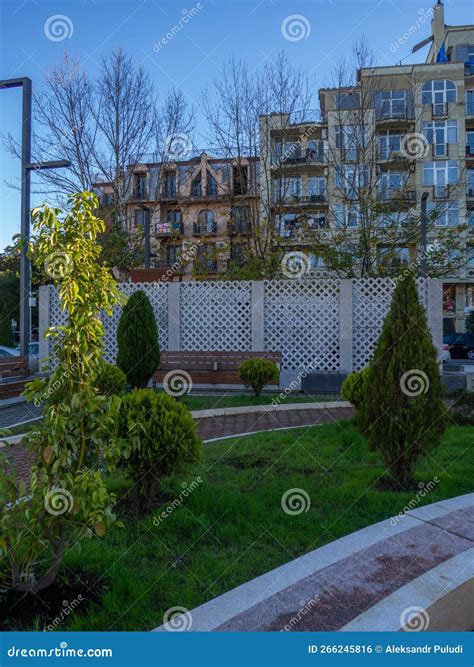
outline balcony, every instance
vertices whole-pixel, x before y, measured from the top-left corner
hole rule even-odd
[[[379,151],[379,162],[391,163],[392,162],[407,162],[407,157],[399,150],[386,150],[382,151]]]
[[[131,201],[149,201],[149,192],[148,187],[142,186],[144,187],[134,188],[131,193],[130,198]]]
[[[167,187],[163,187],[161,191],[161,196],[162,200],[176,200],[178,196],[176,188]]]
[[[158,237],[174,237],[183,235],[184,232],[183,223],[175,222],[170,222],[164,221],[157,224],[155,228],[155,235]]]
[[[204,236],[215,235],[217,232],[217,222],[209,223],[205,223],[193,222],[193,236]]]
[[[183,265],[180,259],[177,257],[175,261],[167,260],[152,260],[151,262],[152,268],[163,272],[164,275],[168,273],[168,274],[181,275],[183,274]]]
[[[231,221],[228,225],[228,232],[230,235],[243,234],[249,234],[251,231],[251,225],[250,221],[243,221],[237,222]]]
[[[385,189],[380,191],[380,198],[384,201],[399,201],[407,203],[416,203],[416,190],[389,189]]]
[[[404,125],[414,120],[409,117],[408,109],[404,103],[403,106],[393,105],[384,106],[376,112],[376,121],[377,125],[382,125],[386,124],[392,126],[399,124]]]

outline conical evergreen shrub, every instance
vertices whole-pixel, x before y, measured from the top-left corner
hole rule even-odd
[[[13,347],[14,342],[12,329],[11,326],[11,317],[6,303],[0,309],[0,345],[9,347]]]
[[[366,435],[371,449],[380,453],[393,479],[403,488],[409,488],[413,481],[412,477],[418,460],[439,445],[446,423],[446,412],[442,396],[442,386],[436,350],[433,343],[424,308],[419,301],[415,280],[410,276],[398,283],[394,293],[390,310],[385,320],[365,381],[365,392],[358,418],[360,427]]]
[[[148,298],[142,290],[138,290],[131,295],[124,307],[120,318],[117,330],[117,341],[118,345],[117,366],[126,374],[128,383],[134,387],[145,387],[160,364],[160,352],[157,327],[152,307]]]

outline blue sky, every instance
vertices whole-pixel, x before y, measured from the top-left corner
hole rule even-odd
[[[412,46],[430,34],[429,20],[417,23],[421,27],[404,42],[403,36],[433,4],[427,0],[243,0],[133,0],[2,0],[0,10],[1,78],[30,76],[35,92],[40,91],[44,75],[63,55],[65,49],[80,58],[91,75],[98,67],[102,56],[119,45],[146,68],[155,82],[158,93],[165,93],[173,85],[181,86],[191,102],[199,104],[200,90],[211,85],[223,62],[230,54],[242,58],[256,66],[283,49],[292,63],[309,69],[314,84],[315,108],[317,104],[317,88],[328,84],[333,64],[350,51],[352,42],[363,34],[368,38],[379,65],[391,65],[408,55]],[[0,249],[9,244],[12,235],[19,231],[20,193],[7,187],[4,181],[13,181],[19,177],[19,163],[6,155],[2,146],[0,158]],[[21,93],[19,89],[0,92],[0,122],[2,130],[20,138]],[[474,23],[473,6],[469,0],[445,0],[446,24]],[[177,34],[157,51],[152,48],[178,23],[181,15],[197,7],[195,14]],[[426,53],[425,48],[405,62],[416,62],[424,59]],[[32,195],[32,206],[42,202]],[[204,130],[198,114],[198,129]],[[404,43],[394,49],[401,37]]]

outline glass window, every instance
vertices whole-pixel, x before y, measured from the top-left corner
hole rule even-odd
[[[214,196],[218,194],[218,190],[217,181],[215,177],[209,172],[207,174],[207,186],[206,184],[207,191],[207,195],[212,196]]]
[[[454,160],[445,160],[443,161],[428,161],[423,163],[423,185],[428,186],[436,186],[437,190],[441,193],[443,188],[449,185],[457,183],[459,178],[459,172],[458,161]]]
[[[320,269],[325,267],[326,265],[323,257],[309,252],[308,256],[309,264],[309,268],[312,269]]]
[[[448,120],[444,121],[435,121],[423,123],[423,133],[429,143],[435,146],[435,155],[441,156],[446,154],[446,145],[458,143],[457,120]]]
[[[201,174],[198,174],[191,184],[191,195],[194,196],[201,196],[202,192],[201,183]]]
[[[474,115],[474,89],[470,90],[466,90],[465,97],[465,109],[466,115]]]
[[[379,135],[379,155],[380,159],[385,160],[390,158],[395,153],[399,153],[401,148],[402,134],[392,131],[388,131],[384,133]]]
[[[317,196],[325,194],[326,186],[325,177],[307,177],[307,196]]]
[[[427,211],[435,220],[435,225],[440,227],[455,226],[459,223],[459,211],[458,202],[450,202],[447,204],[437,204],[434,202],[427,202]]]
[[[470,267],[474,267],[474,247],[469,247],[467,250],[467,266]]]
[[[164,176],[164,190],[165,196],[170,197],[176,197],[176,171],[165,171]]]
[[[336,94],[336,110],[344,110],[357,109],[359,106],[359,93],[355,92],[347,92],[343,93]]]
[[[406,116],[407,102],[407,90],[392,90],[390,91],[383,91],[380,93],[381,103],[381,118],[402,118]]]
[[[455,83],[449,80],[432,80],[425,83],[422,88],[422,104],[432,104],[434,113],[441,114],[445,112],[446,104],[456,102],[457,96],[457,91]]]
[[[467,192],[468,196],[473,197],[474,195],[474,170],[470,169],[468,169],[466,173]]]

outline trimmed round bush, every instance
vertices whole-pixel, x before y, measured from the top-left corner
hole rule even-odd
[[[364,398],[364,384],[368,371],[368,367],[361,370],[353,372],[346,377],[342,385],[341,392],[344,398],[353,404],[356,408],[360,407]]]
[[[125,390],[127,378],[124,372],[114,364],[103,362],[94,382],[99,394],[107,396],[116,394],[120,394]]]
[[[146,387],[153,375],[160,365],[160,352],[157,327],[151,303],[143,290],[138,290],[131,295],[124,307],[118,324],[117,333],[118,352],[117,357],[117,366],[125,373],[128,383],[133,387]]]
[[[252,388],[256,396],[260,396],[262,388],[270,382],[278,379],[279,372],[278,367],[273,361],[269,359],[256,357],[245,360],[239,366],[239,375],[244,384]]]
[[[142,511],[147,512],[152,508],[158,485],[160,480],[171,475],[182,468],[185,464],[200,461],[201,441],[197,436],[195,430],[195,422],[186,406],[164,393],[158,393],[151,389],[138,389],[124,396],[116,416],[116,433],[121,454],[121,464],[126,474],[132,482],[138,503]]]

